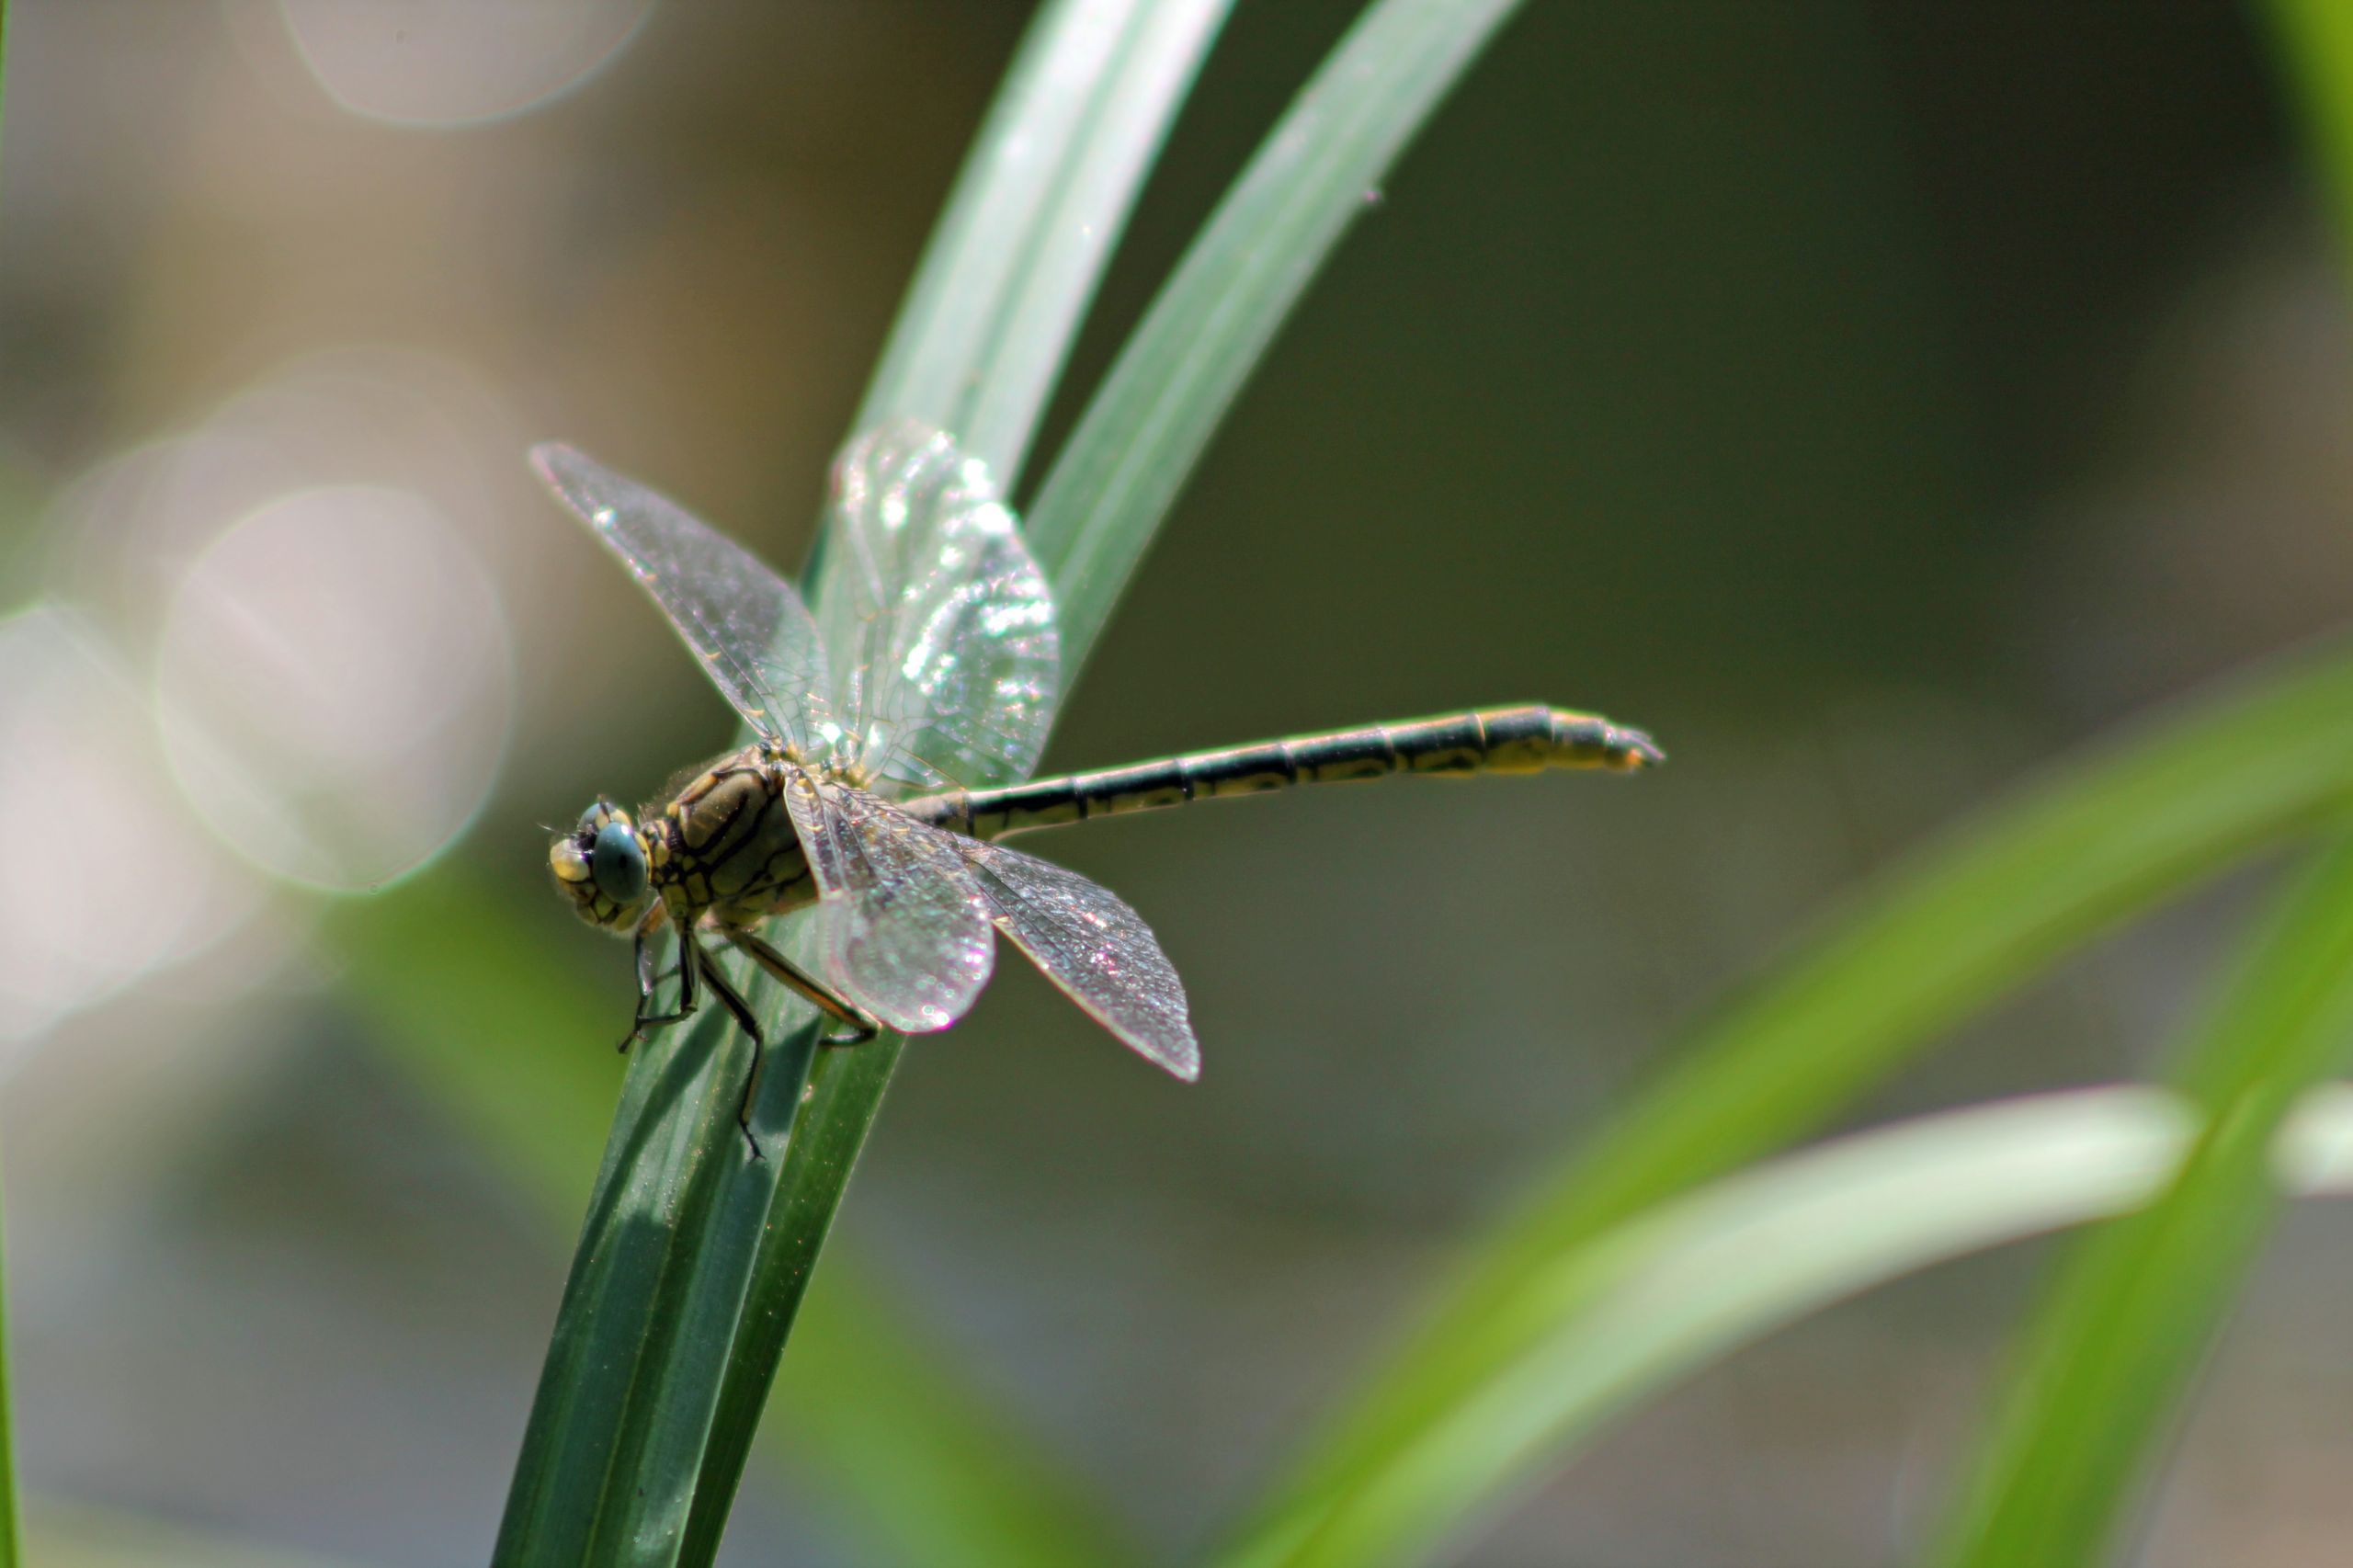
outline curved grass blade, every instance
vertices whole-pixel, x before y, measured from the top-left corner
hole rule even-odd
[[[1032,549],[1055,580],[1064,646],[1074,673],[1224,414],[1308,285],[1397,156],[1517,5],[1518,0],[1381,0],[1359,17],[1270,132],[1158,295],[1088,406],[1032,506],[1027,526]]]
[[[993,103],[916,274],[854,425],[858,432],[911,416],[951,434],[1010,491],[1077,328],[1169,126],[1231,5],[1231,0],[1058,0],[1032,25]]]
[[[1353,1490],[1421,1439],[1435,1412],[1450,1408],[1515,1351],[1496,1328],[1523,1284],[1650,1206],[1811,1131],[1957,1022],[2108,931],[2268,846],[2313,828],[2353,805],[2353,654],[2340,646],[2234,687],[2055,773],[2019,799],[1878,879],[1824,932],[1684,1044],[1676,1065],[1595,1142],[1539,1185],[1531,1202],[1477,1252],[1438,1311],[1388,1363],[1267,1506],[1267,1518],[1313,1519],[1324,1493]]]
[[[2331,928],[2348,895],[2341,849],[2258,952],[2237,989],[2185,1063],[2185,1087],[2207,1108],[2209,1131],[2180,1179],[2159,1205],[2081,1244],[2025,1337],[2004,1410],[1947,1522],[1940,1560],[1961,1564],[2005,1561],[2094,1562],[2105,1551],[2175,1403],[2182,1397],[2267,1230],[2276,1200],[2258,1157],[2262,1140],[2301,1080],[2321,1075],[2341,1056],[2345,1023],[2331,1012],[2345,977],[2329,973]],[[2307,134],[2333,187],[2339,235],[2353,234],[2353,14],[2328,0],[2277,0],[2268,7],[2288,74],[2302,87]]]
[[[1607,1421],[1713,1360],[1809,1313],[1903,1275],[1987,1247],[2127,1210],[2163,1187],[2193,1142],[2198,1126],[2186,1103],[2163,1090],[2135,1086],[2058,1093],[1926,1118],[1856,1134],[1754,1167],[1654,1209],[1531,1267],[1495,1301],[1488,1324],[1508,1351],[1427,1411],[1415,1431],[1303,1513],[1277,1514],[1222,1561],[1230,1568],[1360,1568],[1420,1562],[1483,1509],[1563,1457]],[[2331,1085],[2309,1096],[2278,1144],[2282,1168],[2302,1193],[2353,1193],[2353,1086]]]
[[[780,1365],[777,1401],[796,1432],[816,1423],[801,1439],[826,1483],[841,1481],[878,1502],[887,1487],[889,1506],[868,1508],[862,1528],[892,1561],[913,1565],[953,1563],[972,1568],[1100,1568],[1142,1558],[1102,1513],[1073,1495],[1073,1479],[1034,1446],[1002,1442],[1002,1428],[970,1401],[941,1397],[941,1386],[961,1387],[961,1376],[941,1358],[910,1354],[912,1340],[891,1311],[870,1291],[847,1289],[837,1259],[815,1285],[801,1310],[795,1353]]]
[[[771,1157],[746,1163],[738,1139],[717,1119],[722,1084],[741,1082],[746,1043],[716,1008],[633,1062],[559,1319],[501,1533],[499,1562],[707,1563],[715,1553],[782,1345],[848,1167],[787,1146],[816,1038],[809,1010],[763,981],[749,987],[772,1044],[754,1126]],[[1081,176],[1108,208],[1089,210],[1108,243],[1193,67],[1137,54],[1145,46],[1198,54],[1223,7],[1187,4],[1190,31],[1149,0],[1059,0],[1035,22],[1007,92],[972,162],[868,401],[882,417],[938,412],[921,401],[986,384],[996,359],[1049,392],[1061,347],[1041,348],[1035,335],[1067,336],[1106,251],[1096,244],[1089,265],[1017,272],[1021,256],[1052,248],[1038,226],[1069,220],[1077,210],[1057,192]],[[889,1047],[874,1048],[869,1062],[848,1077],[865,1099],[845,1114],[822,1093],[799,1135],[810,1149],[855,1152],[888,1074]],[[1047,274],[1066,297],[1024,308],[1025,292]],[[820,1219],[779,1238],[777,1228],[814,1209]],[[995,323],[1018,322],[1025,341],[1007,343]]]
[[[2176,1076],[2203,1129],[2177,1176],[2154,1204],[2080,1242],[2023,1340],[2001,1414],[1959,1499],[1935,1561],[1967,1568],[2031,1562],[2055,1568],[2106,1562],[2121,1517],[2274,1221],[2280,1197],[2270,1154],[2279,1129],[2293,1108],[2353,1053],[2353,843],[2340,842],[2325,856],[2257,938]]]
[[[1066,684],[1079,669],[1120,584],[1133,569],[1213,422],[1346,223],[1342,189],[1358,201],[1510,6],[1494,0],[1381,0],[1322,67],[1198,241],[1121,361],[1130,387],[1174,346],[1224,323],[1245,327],[1219,338],[1228,358],[1163,399],[1125,394],[1105,414],[1106,386],[1056,469],[1128,446],[1158,453],[1152,471],[1167,482],[1156,504],[1096,505],[1041,549],[1032,525],[1031,547],[1057,583]],[[800,1135],[810,1147],[837,1152],[797,1166],[779,1191],[777,1213],[756,1271],[757,1309],[721,1402],[732,1413],[759,1408],[818,1251],[889,1078],[892,1059],[879,1051],[853,1074],[836,1074],[802,1114]],[[892,348],[865,406],[869,423],[921,412],[936,381],[926,355]],[[742,1461],[739,1419],[713,1437],[701,1494],[716,1500],[730,1495]],[[1026,403],[1029,426],[990,456],[1008,486],[1033,430],[1041,398]],[[965,247],[961,197],[938,244]],[[916,331],[927,309],[929,262],[905,330]],[[1093,558],[1075,580],[1067,556],[1072,544],[1084,542]],[[717,1521],[698,1517],[698,1540],[716,1539]],[[823,554],[812,574],[814,599],[824,596]],[[1071,623],[1074,591],[1087,599]],[[1065,486],[1067,510],[1085,492]]]
[[[330,1558],[259,1544],[254,1541],[118,1508],[93,1505],[84,1500],[36,1494],[27,1499],[27,1531],[33,1553],[45,1568],[362,1568],[349,1558]]]
[[[2336,0],[2273,0],[2260,10],[2268,13],[2284,72],[2301,99],[2306,141],[2329,184],[2341,251],[2353,237],[2353,13]]]
[[[1084,100],[1085,123],[1072,137],[1048,205],[1020,237],[1012,279],[976,355],[954,429],[967,451],[985,460],[1008,492],[1019,477],[1028,450],[1081,322],[1150,168],[1233,0],[1157,0],[1138,11],[1132,4],[1097,6],[1105,15],[1097,25],[1117,52],[1099,74],[1108,86]],[[878,392],[890,384],[878,375]]]

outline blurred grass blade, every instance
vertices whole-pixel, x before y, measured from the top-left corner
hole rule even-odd
[[[2331,188],[2340,253],[2353,255],[2353,10],[2337,0],[2271,0],[2268,7],[2287,75],[2296,86],[2303,108],[2306,138]]]
[[[1088,648],[1222,416],[1310,281],[1401,152],[1517,4],[1517,0],[1380,0],[1358,19],[1274,128],[1154,302],[1054,464],[1026,523],[1032,547],[1053,576],[1065,647]]]
[[[2302,1096],[2339,1068],[2353,1047],[2353,845],[2336,846],[2256,944],[2219,1008],[2196,1040],[2180,1077],[2205,1130],[2174,1185],[2156,1204],[2081,1243],[2028,1333],[2002,1410],[1948,1524],[1938,1560],[1959,1568],[2031,1562],[2055,1568],[2103,1562],[2150,1463],[2270,1228],[2279,1199],[2268,1154],[2279,1126]]]
[[[597,1047],[628,990],[624,980],[590,986],[504,913],[506,897],[446,865],[381,897],[335,904],[324,930],[343,960],[345,995],[371,1022],[374,1042],[448,1111],[557,1225],[579,1215],[622,1078],[620,1058]],[[790,1423],[770,1422],[761,1442],[780,1472],[789,1444],[796,1474],[817,1466],[847,1527],[878,1544],[877,1561],[940,1562],[949,1540],[973,1563],[1109,1563],[1128,1555],[1093,1508],[1071,1493],[1023,1437],[992,1417],[972,1389],[861,1283],[848,1260],[836,1257],[800,1333],[804,1353],[782,1378]],[[416,954],[433,954],[431,990],[415,984]]]
[[[1054,0],[1029,28],[983,125],[917,272],[853,428],[865,431],[895,417],[913,416],[956,434],[965,452],[983,459],[1009,494],[1043,406],[1149,168],[1232,0]]]
[[[269,1547],[210,1531],[199,1532],[183,1524],[74,1500],[37,1494],[28,1499],[27,1529],[33,1557],[46,1568],[362,1568],[354,1561]]]
[[[1609,1419],[1712,1360],[1812,1312],[1890,1279],[1977,1250],[2128,1210],[2162,1187],[2190,1144],[2197,1126],[2183,1100],[2158,1089],[2130,1086],[2049,1095],[1930,1117],[1853,1135],[1748,1170],[1655,1209],[1523,1274],[1487,1320],[1501,1352],[1481,1378],[1452,1390],[1407,1439],[1307,1507],[1274,1515],[1223,1562],[1231,1568],[1361,1568],[1416,1562]],[[2278,1144],[2282,1167],[2302,1192],[2353,1191],[2353,1089],[2332,1085],[2310,1096]],[[2006,1565],[2052,1561],[2030,1556],[2005,1559]]]
[[[5,1268],[0,1268],[0,1568],[13,1568],[24,1560],[13,1427],[13,1403],[6,1327]],[[10,28],[13,19],[6,0],[0,0],[0,86],[5,86]],[[0,1256],[5,1256],[5,1246],[0,1246]]]
[[[810,1290],[791,1355],[783,1361],[778,1379],[778,1403],[806,1450],[821,1484],[846,1483],[870,1501],[861,1528],[895,1562],[912,1565],[951,1563],[977,1568],[1100,1568],[1142,1558],[1102,1513],[1075,1496],[1073,1478],[1034,1445],[1006,1442],[1001,1424],[985,1417],[972,1399],[942,1396],[965,1386],[961,1374],[942,1358],[912,1353],[913,1340],[896,1315],[870,1291],[848,1289],[837,1258]]]
[[[2353,653],[2340,646],[2231,686],[2153,728],[2128,734],[2050,776],[2019,798],[1876,880],[1827,928],[1680,1046],[1674,1066],[1587,1149],[1540,1185],[1531,1202],[1473,1256],[1439,1311],[1367,1386],[1274,1506],[1294,1512],[1322,1486],[1346,1486],[1421,1437],[1434,1410],[1449,1407],[1490,1374],[1496,1317],[1531,1271],[1554,1268],[1579,1244],[1648,1207],[1813,1131],[1956,1023],[2104,933],[2265,846],[2313,828],[2353,804]]]
[[[5,1306],[0,1304],[0,1568],[13,1568],[24,1560],[13,1427],[13,1403]],[[6,1303],[5,1271],[0,1271],[0,1303]],[[5,22],[0,22],[0,32],[5,32]]]

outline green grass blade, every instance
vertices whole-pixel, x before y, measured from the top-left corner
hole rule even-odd
[[[272,1548],[211,1531],[198,1532],[186,1525],[82,1502],[36,1494],[28,1500],[28,1529],[32,1553],[45,1568],[360,1568],[348,1559],[335,1559]]]
[[[1115,238],[1226,8],[1226,0],[1156,4],[1066,0],[1041,13],[966,165],[860,413],[861,427],[906,415],[980,434],[967,444],[1008,485],[1018,469]],[[824,1072],[801,1116],[748,1276],[753,1306],[720,1390],[687,1543],[689,1562],[710,1559],[805,1290],[903,1043],[885,1036]],[[813,604],[826,596],[823,545],[805,579]],[[1074,669],[1084,652],[1065,643],[1065,669]],[[1084,1548],[1105,1562],[1100,1538]]]
[[[1009,492],[1076,329],[1168,128],[1232,0],[1053,0],[1030,28],[985,119],[913,283],[853,427],[867,430],[895,417],[914,416],[957,434],[965,452],[983,459]]]
[[[941,1386],[957,1387],[961,1378],[943,1359],[911,1353],[912,1337],[871,1291],[846,1290],[837,1262],[813,1286],[801,1314],[794,1354],[782,1362],[777,1386],[779,1406],[802,1434],[825,1484],[846,1484],[889,1506],[867,1509],[863,1527],[892,1561],[915,1565],[954,1563],[962,1568],[1103,1568],[1141,1560],[1142,1553],[1097,1509],[1074,1495],[1072,1476],[1033,1446],[1004,1443],[1000,1425],[985,1417],[976,1401],[940,1398]]]
[[[1225,341],[1237,358],[1228,365],[1235,385],[1339,232],[1342,221],[1294,229],[1334,166],[1376,175],[1441,95],[1427,53],[1452,32],[1483,38],[1503,8],[1386,0],[1326,66],[1269,140],[1271,153],[1262,154],[1194,251],[1222,258],[1219,275],[1241,282],[1232,264],[1256,234],[1256,254],[1271,256],[1290,246],[1287,290],[1254,289],[1234,297],[1262,330]],[[758,1268],[760,1312],[724,1400],[727,1407],[756,1408],[764,1395],[767,1345],[780,1353],[797,1300],[887,1083],[892,1059],[880,1051],[852,1072],[833,1075],[803,1115],[801,1136],[810,1148],[842,1152],[799,1166],[779,1197],[779,1214]],[[921,410],[931,387],[965,383],[932,369],[928,355],[893,349],[868,401],[868,418]],[[1094,516],[1084,537],[1097,544],[1124,529],[1131,546],[1118,552],[1120,575],[1132,569],[1165,510],[1161,506]],[[1100,625],[1108,597],[1064,628],[1065,671],[1075,673]],[[1157,303],[1142,332],[1165,336],[1185,333],[1188,314],[1203,306],[1197,281],[1178,309]],[[1193,383],[1209,401],[1181,422],[1202,436],[1231,397],[1232,386],[1205,379]],[[1088,450],[1116,439],[1147,441],[1149,432],[1088,414]],[[971,240],[961,196],[939,243],[966,254],[984,249]],[[1031,434],[1008,416],[996,463],[1007,473]],[[1032,546],[1065,594],[1070,581],[1055,541],[1032,536]],[[1421,71],[1400,71],[1392,52],[1402,39],[1422,48]],[[1126,415],[1154,424],[1177,405],[1129,401]],[[931,306],[929,262],[909,323],[921,322]],[[1182,469],[1199,450],[1164,452],[1158,471]],[[1472,44],[1435,50],[1459,70]],[[1380,66],[1368,93],[1351,77],[1370,62]],[[1033,424],[1042,399],[1022,393],[1022,418]],[[1091,575],[1097,592],[1110,584],[1111,573],[1099,565]],[[1189,255],[1178,278],[1207,277]],[[1368,53],[1361,36],[1371,26],[1381,48]],[[715,1496],[726,1489],[722,1472],[705,1488]],[[713,1443],[714,1470],[727,1460],[722,1446]]]
[[[1497,1302],[1493,1325],[1508,1348],[1480,1379],[1456,1389],[1412,1437],[1306,1511],[1274,1516],[1223,1561],[1227,1568],[1359,1568],[1416,1562],[1608,1422],[1713,1360],[1826,1306],[1904,1275],[1984,1248],[2127,1210],[2162,1188],[2191,1144],[2198,1126],[2185,1101],[2162,1090],[2135,1086],[2065,1092],[1938,1115],[1852,1135],[1754,1167],[1661,1206],[1528,1273]],[[2300,1193],[2353,1192],[2353,1088],[2332,1085],[2310,1096],[2278,1143],[2282,1166]]]
[[[2004,1406],[1949,1524],[1937,1560],[1961,1568],[2031,1562],[2052,1568],[2102,1562],[2178,1405],[2270,1228],[2280,1199],[2270,1153],[2279,1127],[2294,1106],[2353,1052],[2353,843],[2329,851],[2257,939],[2215,1012],[2193,1042],[2178,1078],[2205,1131],[2160,1200],[2080,1244],[2023,1342]]]
[[[1881,877],[1823,933],[1681,1046],[1676,1064],[1593,1144],[1540,1185],[1526,1209],[1476,1252],[1443,1307],[1383,1369],[1269,1506],[1275,1516],[1310,1512],[1323,1489],[1354,1487],[1420,1438],[1431,1417],[1488,1378],[1500,1347],[1495,1324],[1524,1281],[1641,1210],[1813,1131],[1949,1028],[2107,931],[2267,846],[2311,829],[2353,804],[2353,654],[2337,647],[2234,687],[2060,770],[1972,826]]]
[[[2302,102],[2306,138],[2330,187],[2341,250],[2353,239],[2353,12],[2337,0],[2270,0],[2268,9],[2286,72]]]
[[[579,1216],[623,1076],[620,1058],[597,1047],[628,988],[617,972],[590,986],[504,915],[502,900],[453,867],[442,867],[380,897],[337,903],[324,930],[342,961],[345,997],[369,1024],[374,1042],[472,1137],[557,1225]],[[1109,1563],[1130,1556],[1095,1511],[882,1302],[846,1259],[836,1258],[799,1333],[804,1353],[781,1379],[786,1421],[769,1421],[758,1446],[780,1467],[789,1445],[796,1471],[817,1465],[847,1526],[875,1543],[878,1561],[941,1562],[949,1540],[972,1563]],[[431,964],[433,986],[416,984],[420,957]]]
[[[1088,648],[1220,421],[1303,291],[1388,168],[1515,6],[1518,0],[1380,0],[1358,19],[1275,127],[1165,286],[1091,403],[1040,491],[1026,525],[1033,549],[1053,575],[1065,647]]]
[[[2215,1015],[2193,1041],[2177,1076],[2204,1114],[2207,1131],[2178,1179],[2158,1203],[2078,1244],[2021,1341],[2001,1404],[1945,1524],[1935,1560],[1963,1568],[2026,1561],[2059,1565],[2104,1562],[2149,1480],[2154,1460],[2270,1228],[2278,1199],[2266,1155],[2272,1130],[2302,1088],[2339,1067],[2353,1021],[2353,848],[2341,846],[2325,859],[2251,952]],[[2290,71],[2302,83],[2312,135],[2337,191],[2341,230],[2353,187],[2353,17],[2341,5],[2279,0],[2271,7]]]
[[[0,1568],[12,1568],[24,1560],[13,1428],[13,1401],[10,1387],[5,1305],[0,1305]],[[5,1303],[5,1275],[0,1273],[0,1303]]]
[[[962,406],[944,427],[958,432],[968,450],[988,460],[1006,492],[1012,492],[1077,329],[1152,164],[1229,8],[1232,0],[1145,0],[1141,8],[1124,7],[1115,34],[1107,17],[1100,27],[1119,52],[1101,74],[1102,86],[1086,100],[1086,121],[1074,137],[1046,208],[1030,226],[1014,263],[1014,279],[973,364]]]
[[[1509,6],[1424,0],[1383,0],[1356,28],[1301,95],[1183,261],[1082,421],[1044,494],[1062,493],[1067,527],[1029,529],[1031,546],[1056,583],[1066,678],[1082,665],[1119,586],[1133,570],[1214,422],[1344,227],[1347,211],[1331,194],[1353,179],[1354,201],[1408,139]],[[761,1270],[784,1291],[797,1290],[847,1176],[848,1162],[813,1165],[809,1186],[791,1196],[797,1219],[774,1228],[775,1264]],[[810,1136],[854,1152],[877,1109],[890,1067],[886,1061],[857,1085],[845,1085],[803,1118]],[[1091,472],[1120,446],[1154,451],[1152,472],[1168,481],[1154,501],[1131,492],[1123,508],[1069,479],[1074,460]],[[868,418],[916,408],[939,378],[921,373],[922,356],[893,350],[867,403]],[[1223,357],[1215,374],[1195,374],[1163,396],[1137,396],[1136,383],[1214,324]],[[959,218],[951,218],[940,243],[968,248]],[[1088,565],[1074,576],[1073,550],[1089,551]],[[1083,519],[1069,513],[1082,496],[1091,496]],[[1024,403],[1033,422],[1040,402]]]
[[[752,1124],[772,1157],[747,1159],[735,1118],[751,1048],[715,1006],[693,1028],[648,1040],[624,1085],[610,1142],[583,1228],[499,1538],[494,1562],[665,1563],[678,1561],[698,1473],[785,1140],[807,1066],[810,1035],[797,1032],[777,1048]]]
[[[762,980],[749,987],[773,1045],[754,1123],[771,1158],[748,1162],[726,1115],[750,1049],[718,1007],[642,1050],[628,1076],[509,1496],[497,1561],[703,1564],[715,1553],[806,1277],[889,1073],[892,1047],[881,1044],[829,1079],[787,1149],[816,1039],[809,1010]],[[959,402],[999,363],[1046,390],[1098,266],[1222,7],[1188,3],[1180,18],[1142,1],[1062,0],[1039,18],[960,187],[868,400],[871,416],[919,413],[953,426],[966,410]],[[1078,214],[1106,230],[1081,265],[1059,259],[1042,271],[1068,298],[1024,304],[1048,242],[1032,232]],[[1007,339],[1008,328],[1060,338],[1050,349]],[[1146,44],[1186,54],[1175,62],[1143,58]]]
[[[27,1532],[30,1544],[28,1558],[48,1568],[362,1568],[352,1560],[262,1545],[222,1532],[76,1499],[35,1494],[27,1500]]]

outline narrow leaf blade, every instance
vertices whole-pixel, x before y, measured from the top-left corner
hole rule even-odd
[[[1366,10],[1290,105],[1165,283],[1090,403],[1039,495],[1028,523],[1032,548],[1057,582],[1065,651],[1076,655],[1091,644],[1223,415],[1304,291],[1394,161],[1516,6],[1518,0],[1381,0]]]
[[[506,911],[502,893],[446,865],[377,898],[336,904],[324,930],[343,965],[344,994],[370,1026],[371,1041],[473,1138],[553,1224],[573,1225],[582,1211],[623,1075],[620,1060],[597,1044],[618,1018],[598,1002],[625,1012],[627,985],[616,971],[600,988],[555,958]],[[762,1444],[771,1474],[818,1468],[849,1529],[908,1563],[940,1561],[950,1540],[974,1563],[1100,1563],[1129,1556],[1095,1510],[894,1311],[860,1278],[853,1258],[833,1259],[821,1299],[799,1330],[802,1352],[784,1376],[790,1421],[771,1423]],[[434,986],[415,984],[419,954],[433,954]],[[796,1142],[785,1162],[815,1157]]]
[[[1490,1376],[1497,1354],[1494,1324],[1531,1273],[1550,1269],[1642,1210],[1813,1130],[1961,1019],[2097,937],[2270,844],[2311,829],[2353,804],[2353,653],[2338,647],[2231,688],[2065,768],[1868,887],[1826,929],[1677,1050],[1675,1065],[1589,1147],[1542,1181],[1519,1213],[1474,1251],[1441,1306],[1384,1365],[1267,1507],[1269,1517],[1312,1512],[1316,1494],[1355,1486],[1422,1435],[1433,1415]]]
[[[1480,1374],[1451,1388],[1405,1439],[1292,1508],[1271,1512],[1221,1561],[1228,1568],[1365,1568],[1424,1561],[1514,1489],[1560,1463],[1609,1421],[1711,1362],[1820,1309],[1904,1275],[1994,1245],[2125,1211],[2164,1187],[2194,1140],[2198,1124],[2181,1098],[2135,1085],[2040,1096],[1898,1123],[1783,1156],[1693,1191],[1547,1260],[1498,1297],[1481,1331],[1495,1353]],[[2333,1085],[2308,1096],[2277,1144],[2299,1192],[2353,1192],[2353,1089]]]
[[[2206,1126],[2178,1177],[2154,1205],[2080,1243],[2025,1335],[2003,1404],[1947,1524],[1938,1560],[1959,1568],[2034,1562],[2056,1568],[2101,1562],[2272,1224],[2279,1200],[2269,1151],[2290,1108],[2353,1052],[2353,844],[2329,852],[2257,939],[2215,1015],[2193,1041],[2179,1077]]]

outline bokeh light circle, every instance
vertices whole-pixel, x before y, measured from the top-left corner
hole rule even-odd
[[[494,783],[511,724],[514,677],[505,613],[482,566],[441,514],[416,494],[369,485],[301,490],[269,502],[233,525],[191,562],[174,595],[158,647],[156,711],[173,772],[199,813],[234,849],[279,876],[332,890],[374,887],[422,866],[467,825]]]
[[[58,608],[40,606],[0,621],[0,813],[12,826],[0,868],[0,1042],[32,1039],[66,1016],[104,1000],[159,968],[185,960],[244,925],[259,903],[250,879],[220,852],[171,790],[141,695],[81,618]]]
[[[583,84],[615,58],[641,30],[655,0],[278,0],[280,15],[298,52],[323,91],[341,108],[357,116],[411,127],[455,127],[521,114]]]

